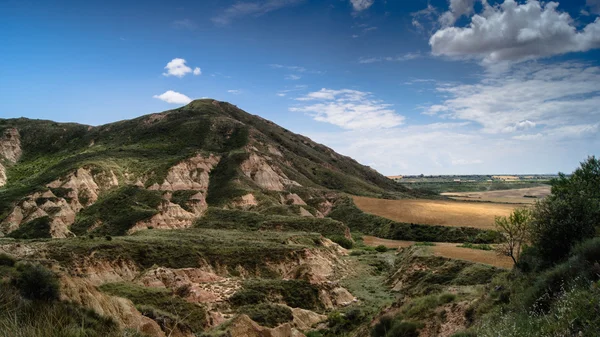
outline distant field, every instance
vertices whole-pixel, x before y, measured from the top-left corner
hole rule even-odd
[[[548,185],[542,185],[542,186],[527,188],[480,192],[450,192],[442,193],[440,194],[456,200],[479,201],[486,201],[500,203],[513,203],[530,204],[535,203],[535,201],[543,198],[550,194],[552,188]]]
[[[435,246],[425,247],[428,251],[431,251],[434,255],[448,258],[464,260],[479,263],[496,266],[497,267],[509,269],[513,267],[513,262],[508,256],[500,256],[494,251],[488,251],[465,248],[457,247],[458,244],[454,243],[435,243]],[[408,247],[414,244],[414,242],[410,241],[388,240],[370,236],[364,236],[363,239],[365,244],[369,246],[375,246],[382,245],[394,249]]]
[[[398,222],[447,226],[460,227],[472,227],[482,229],[494,229],[494,220],[495,216],[507,216],[519,205],[513,204],[501,204],[474,202],[467,202],[436,200],[417,199],[389,200],[355,196],[353,199],[358,208],[365,212],[390,219]]]
[[[397,181],[401,184],[412,189],[432,192],[436,193],[453,192],[480,192],[517,189],[529,188],[542,186],[549,181],[547,180],[530,180],[508,181],[501,181],[497,180],[491,181],[483,180],[473,181],[463,180],[459,182],[448,179],[419,178],[421,179],[403,179]]]

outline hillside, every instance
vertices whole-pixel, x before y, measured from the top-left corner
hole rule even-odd
[[[329,190],[354,194],[375,196],[385,194],[410,195],[410,191],[363,165],[307,138],[280,127],[260,117],[249,114],[228,103],[203,98],[178,109],[95,127],[77,124],[25,119],[0,119],[0,234],[23,238],[42,237],[66,237],[91,233],[121,235],[147,228],[187,228],[211,206],[249,210],[270,214],[322,217],[331,206],[326,197]]]

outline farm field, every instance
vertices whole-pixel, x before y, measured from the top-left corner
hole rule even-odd
[[[551,191],[551,186],[547,185],[543,185],[535,187],[516,189],[479,192],[446,192],[440,194],[455,200],[468,201],[482,201],[498,203],[532,204],[541,199],[549,195]]]
[[[435,243],[435,246],[431,246],[423,247],[434,255],[449,258],[469,261],[494,266],[501,268],[509,269],[513,267],[513,263],[509,256],[500,256],[494,251],[489,251],[474,249],[458,247],[459,244],[453,243]],[[416,242],[384,239],[371,236],[363,236],[363,241],[365,245],[375,247],[381,245],[391,249],[405,248],[414,244]]]
[[[482,229],[494,229],[494,222],[495,216],[507,216],[520,204],[500,204],[490,203],[416,199],[390,200],[353,196],[353,199],[357,207],[365,212],[390,219],[398,222],[433,225],[439,225],[457,227],[472,227]]]

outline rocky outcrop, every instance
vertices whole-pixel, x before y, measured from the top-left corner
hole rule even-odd
[[[291,308],[293,316],[293,320],[292,325],[296,328],[303,331],[310,330],[314,326],[319,323],[323,322],[327,320],[327,316],[316,313],[312,311],[299,308]]]
[[[65,238],[73,235],[68,228],[74,222],[77,212],[97,201],[99,194],[103,191],[119,185],[119,181],[113,172],[98,172],[94,175],[90,168],[80,168],[65,177],[54,181],[47,185],[48,190],[31,194],[22,199],[13,209],[6,219],[0,225],[0,231],[6,234],[15,230],[23,224],[41,217],[50,217],[50,235],[55,238]]]
[[[159,229],[178,229],[191,227],[194,221],[198,216],[197,214],[187,211],[177,204],[175,204],[167,200],[164,200],[158,207],[159,213],[146,220],[143,220],[135,224],[127,233],[130,234],[142,230],[150,228]]]
[[[182,190],[195,190],[205,192],[208,188],[210,171],[218,164],[220,157],[211,154],[211,155],[207,157],[197,154],[197,155],[181,162],[170,168],[162,184],[156,183],[147,188],[151,190],[175,191]]]
[[[144,316],[137,310],[132,302],[126,299],[107,295],[101,292],[89,281],[81,278],[73,278],[64,276],[60,278],[61,290],[61,295],[62,299],[76,303],[93,310],[97,313],[103,316],[112,318],[122,328],[129,328],[137,330],[149,336],[158,337],[164,337],[165,335],[158,324],[153,320]]]
[[[235,208],[240,208],[245,209],[258,205],[258,203],[255,197],[252,193],[249,193],[245,195],[236,199],[232,202],[232,206]]]
[[[241,168],[244,174],[260,187],[272,191],[281,191],[288,186],[301,186],[300,184],[288,178],[277,166],[271,165],[265,157],[260,156],[256,153],[252,152],[247,160],[246,160],[241,164]]]
[[[4,186],[7,182],[6,168],[3,162],[10,164],[14,164],[18,161],[22,154],[21,144],[20,139],[20,135],[17,129],[13,128],[5,129],[0,139],[0,187]]]

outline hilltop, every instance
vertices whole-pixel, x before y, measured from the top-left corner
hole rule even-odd
[[[95,127],[80,124],[24,119],[0,119],[0,234],[22,237],[66,237],[91,233],[120,235],[149,227],[158,228],[187,228],[210,207],[250,210],[268,214],[322,217],[332,206],[327,197],[329,191],[375,196],[392,193],[398,196],[411,196],[412,192],[378,173],[374,170],[305,137],[294,133],[258,116],[250,114],[231,104],[203,98],[180,108]]]

